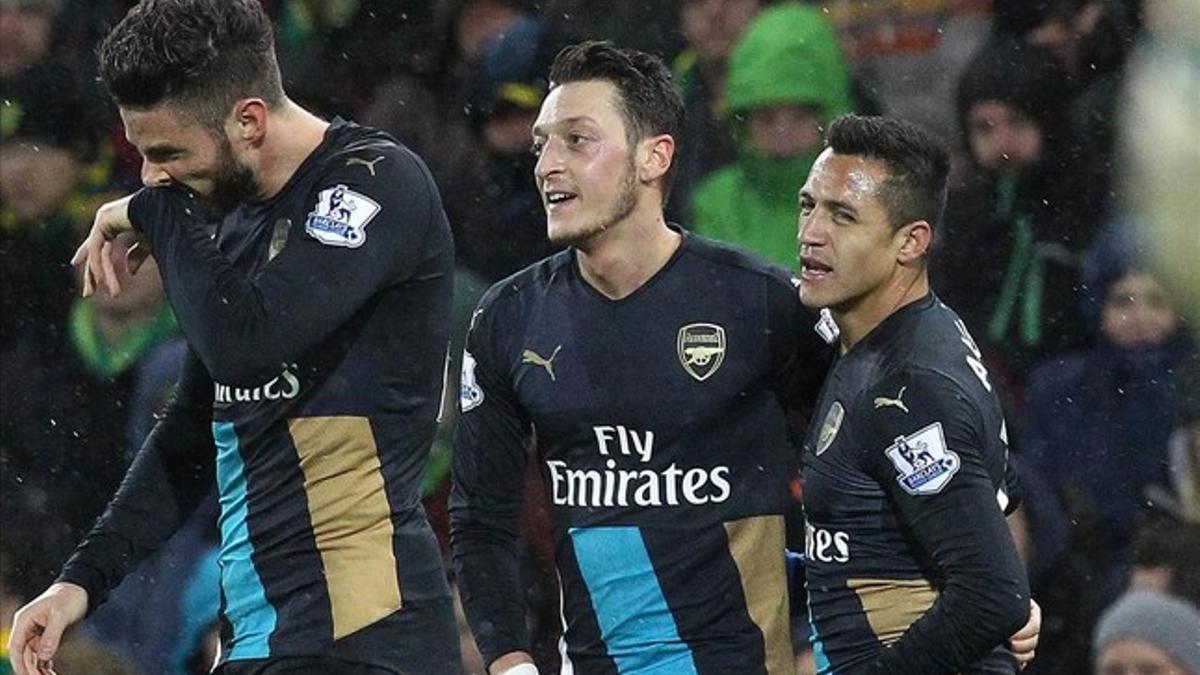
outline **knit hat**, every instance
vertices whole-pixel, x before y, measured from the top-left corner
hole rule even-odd
[[[1137,639],[1161,648],[1192,675],[1200,675],[1200,610],[1187,602],[1153,591],[1134,591],[1128,593],[1106,610],[1099,620],[1093,636],[1093,652],[1098,659],[1105,648],[1112,643],[1124,639]]]
[[[992,38],[977,51],[961,76],[957,87],[957,108],[962,132],[966,132],[966,117],[972,106],[980,101],[1000,101],[1023,111],[1038,122],[1044,135],[1051,135],[1065,122],[1065,106],[1069,98],[1069,85],[1065,74],[1051,55],[1043,49],[1012,38]]]

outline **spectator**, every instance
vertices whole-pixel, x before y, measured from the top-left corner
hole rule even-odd
[[[797,193],[822,146],[823,129],[831,120],[850,110],[849,83],[835,34],[817,9],[797,4],[787,3],[762,11],[743,34],[730,59],[724,104],[740,146],[736,162],[713,173],[702,181],[693,194],[691,226],[700,234],[740,245],[777,264],[794,269],[796,265]]]
[[[62,0],[0,0],[0,35],[5,36],[0,42],[0,81],[6,86],[27,68],[45,59],[54,40],[56,20],[61,10]]]
[[[1098,675],[1123,675],[1135,673],[1157,673],[1163,675],[1200,675],[1200,612],[1192,604],[1154,592],[1146,591],[1129,593],[1108,609],[1101,618],[1094,635],[1095,671]]]
[[[78,540],[87,532],[117,486],[128,463],[125,451],[131,389],[137,378],[139,362],[176,335],[175,319],[166,303],[156,266],[151,263],[134,277],[120,271],[123,292],[115,298],[101,292],[74,300],[62,335],[47,326],[32,325],[0,359],[0,393],[5,403],[0,409],[0,478],[11,523],[38,523],[36,531],[7,526],[2,542],[12,566],[14,592],[27,600],[51,581]],[[117,246],[113,256],[124,256],[124,249]]]
[[[453,0],[450,16],[443,30],[447,36],[431,65],[415,64],[397,68],[390,78],[380,84],[363,110],[362,123],[379,128],[391,134],[425,158],[440,186],[453,185],[452,180],[463,172],[479,151],[476,137],[471,128],[472,89],[488,45],[529,12],[529,3],[522,0]]]
[[[763,3],[758,0],[682,0],[679,4],[679,22],[686,46],[675,60],[672,67],[674,78],[685,105],[685,119],[675,160],[675,181],[667,206],[667,218],[692,226],[687,217],[691,213],[692,193],[704,176],[734,160],[737,154],[737,145],[730,127],[720,113],[725,87],[727,60],[734,46]]]
[[[940,0],[936,2],[912,2],[905,0],[820,0],[816,3],[835,27],[854,79],[852,91],[855,109],[862,114],[887,115],[907,120],[943,136],[946,141],[953,140],[955,124],[954,86],[972,56],[987,38],[991,27],[990,0]]]
[[[1010,399],[1016,396],[1031,367],[1045,356],[1085,344],[1087,334],[1079,315],[1075,290],[1078,275],[1077,257],[1091,238],[1074,219],[1069,189],[1062,180],[1063,75],[1047,53],[1012,40],[988,42],[967,68],[957,89],[960,122],[972,163],[962,181],[952,188],[932,272],[943,299],[956,309],[987,355],[989,372],[1005,386]]]
[[[536,158],[530,151],[532,127],[548,87],[545,77],[553,57],[564,43],[547,21],[524,17],[487,48],[472,99],[472,120],[481,148],[464,167],[464,171],[448,184],[454,185],[458,198],[447,201],[447,213],[455,233],[457,263],[482,277],[489,285],[559,250],[548,242],[541,194],[531,179]]]
[[[0,266],[0,283],[4,321],[0,345],[7,350],[17,335],[35,326],[54,327],[64,317],[74,288],[69,261],[95,207],[87,164],[96,155],[97,129],[92,124],[72,74],[63,67],[46,62],[27,69],[17,79],[5,83],[4,99],[0,104],[0,250],[5,265]]]
[[[1113,260],[1107,281],[1095,285],[1106,299],[1101,312],[1099,343],[1092,349],[1058,358],[1039,367],[1030,378],[1025,409],[1021,449],[1031,462],[1066,495],[1073,520],[1099,524],[1103,553],[1120,579],[1130,562],[1130,533],[1148,486],[1165,482],[1167,475],[1167,445],[1178,404],[1172,373],[1188,353],[1188,342],[1171,302],[1155,278],[1131,261]]]

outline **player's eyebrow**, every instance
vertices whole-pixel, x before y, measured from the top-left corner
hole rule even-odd
[[[141,151],[144,157],[149,160],[154,162],[161,161],[174,154],[182,152],[181,148],[172,145],[168,143],[157,143],[149,146]]]
[[[579,122],[586,122],[594,124],[597,122],[591,117],[586,115],[580,115],[567,118],[548,124],[535,124],[532,130],[533,137],[538,138],[544,138],[555,129],[566,127]]]
[[[858,212],[855,206],[843,201],[835,199],[818,199],[806,189],[801,189],[799,193],[799,201],[809,200],[815,203],[820,202],[832,209],[841,209],[856,215]]]

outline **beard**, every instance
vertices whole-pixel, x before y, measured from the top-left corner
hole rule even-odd
[[[637,205],[637,186],[636,169],[632,152],[626,164],[624,173],[619,184],[616,198],[611,207],[603,214],[592,222],[586,222],[577,228],[566,231],[548,232],[549,241],[557,246],[570,246],[579,247],[630,215]]]
[[[222,217],[233,211],[241,204],[251,200],[259,193],[259,187],[254,173],[251,168],[240,163],[234,158],[229,140],[223,138],[218,145],[219,149],[216,168],[213,173],[213,187],[212,194],[198,198],[212,217]]]

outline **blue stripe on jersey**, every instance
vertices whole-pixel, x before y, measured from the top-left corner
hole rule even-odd
[[[816,669],[817,675],[834,675],[832,666],[825,652],[824,646],[817,631],[811,605],[808,609],[808,617],[810,629],[810,644],[812,648]]]
[[[270,657],[269,637],[275,628],[277,619],[275,610],[267,601],[263,585],[252,559],[254,549],[249,537],[247,522],[248,507],[245,471],[235,427],[231,422],[213,422],[213,433],[217,448],[217,460],[216,465],[221,511],[220,519],[221,543],[219,555],[221,570],[221,586],[225,601],[225,615],[232,628],[231,648],[227,660],[233,660]]]
[[[690,647],[680,639],[674,619],[667,604],[640,531],[636,526],[617,527],[573,528],[569,530],[580,572],[589,592],[607,650],[621,675],[697,675]]]

